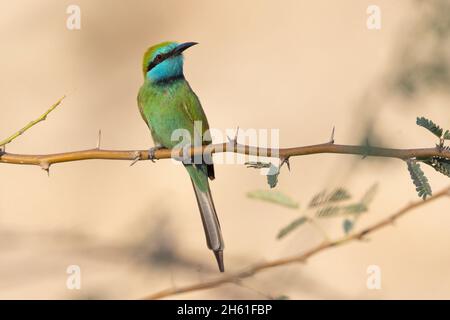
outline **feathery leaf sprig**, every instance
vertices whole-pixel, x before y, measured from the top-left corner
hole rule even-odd
[[[406,161],[407,163],[408,170],[410,174],[412,180],[416,188],[417,193],[419,197],[423,198],[425,200],[427,196],[431,196],[432,195],[432,191],[427,178],[426,177],[419,164],[414,160],[410,159]]]

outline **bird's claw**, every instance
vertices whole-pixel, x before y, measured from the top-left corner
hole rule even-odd
[[[156,146],[151,148],[149,148],[148,153],[148,159],[154,163],[155,163],[156,155],[156,151],[162,149],[163,149],[163,147],[159,145]]]

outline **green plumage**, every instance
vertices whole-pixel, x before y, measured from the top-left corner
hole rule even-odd
[[[163,84],[154,84],[146,80],[139,92],[138,103],[142,117],[146,122],[150,130],[155,144],[160,145],[166,148],[173,148],[180,142],[171,140],[173,132],[178,129],[186,129],[191,134],[191,141],[194,141],[194,129],[199,129],[194,126],[194,121],[201,121],[202,125],[202,132],[195,133],[202,138],[206,133],[206,139],[205,144],[212,143],[207,131],[209,128],[206,116],[197,97],[190,87],[188,83],[183,77]],[[194,182],[202,191],[206,192],[208,188],[207,183],[207,171],[202,165],[198,166],[186,165],[187,169]]]

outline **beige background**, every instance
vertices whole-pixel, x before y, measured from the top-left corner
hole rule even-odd
[[[415,116],[425,115],[449,128],[449,98],[441,78],[411,99],[387,89],[408,60],[405,56],[419,52],[434,61],[432,46],[449,47],[448,35],[428,43],[427,32],[419,33],[422,21],[434,11],[421,1],[356,0],[334,1],[39,1],[22,1],[0,3],[0,106],[0,135],[5,137],[38,115],[65,93],[68,98],[50,117],[8,146],[9,153],[51,153],[95,147],[98,129],[103,131],[102,147],[120,149],[149,148],[153,143],[136,107],[136,95],[142,81],[141,56],[148,46],[165,40],[196,41],[201,44],[186,52],[185,75],[200,97],[212,127],[222,130],[236,128],[279,128],[282,147],[325,142],[335,124],[337,143],[359,143],[369,122],[385,146],[409,148],[434,145],[433,137],[415,125]],[[49,176],[37,167],[0,164],[0,298],[127,298],[138,298],[164,288],[203,281],[218,275],[212,254],[205,247],[203,233],[191,185],[184,170],[168,161],[142,162],[130,168],[128,162],[86,161],[52,166]],[[345,298],[450,298],[449,199],[444,199],[415,211],[392,227],[371,236],[369,243],[355,243],[314,256],[306,265],[293,265],[268,271],[244,282],[245,288],[229,284],[215,289],[177,296],[181,298],[234,299],[286,295],[292,299]],[[246,198],[247,191],[267,188],[264,177],[241,165],[217,165],[212,189],[226,240],[226,266],[229,273],[260,261],[299,253],[321,241],[314,229],[304,227],[280,242],[275,239],[278,230],[301,213]],[[292,159],[292,172],[283,171],[277,189],[291,195],[304,208],[312,195],[326,187],[344,185],[358,197],[375,181],[381,187],[369,213],[360,220],[360,227],[384,217],[417,197],[405,165],[397,160],[370,161],[343,155],[316,155]],[[372,32],[366,28],[366,7],[374,3],[382,8],[382,30]],[[373,263],[382,269],[382,290],[369,291],[366,287],[366,268]],[[66,267],[73,264],[82,267],[82,290],[66,289]],[[71,31],[66,28],[66,7],[73,3],[81,6],[81,30]],[[435,191],[447,185],[449,179],[425,167]],[[323,221],[322,226],[333,236],[340,235],[340,219]],[[436,6],[446,1],[429,1]]]

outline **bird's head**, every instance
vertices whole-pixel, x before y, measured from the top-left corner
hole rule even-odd
[[[144,55],[143,62],[143,73],[145,78],[152,82],[157,82],[162,81],[183,75],[183,59],[182,52],[188,48],[198,43],[195,42],[188,42],[180,44],[173,42],[163,42],[149,48]]]

